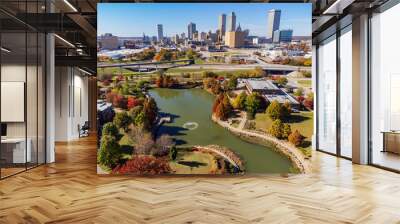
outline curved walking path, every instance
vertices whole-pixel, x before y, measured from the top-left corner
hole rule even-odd
[[[224,153],[216,148],[221,146],[215,146],[211,145],[209,146],[192,146],[195,148],[204,149],[210,151],[219,155],[236,167],[237,169],[242,171],[242,167],[234,161],[234,160]]]
[[[216,118],[212,115],[212,120],[218,124],[234,133],[239,135],[243,135],[249,137],[253,137],[275,144],[279,151],[286,155],[294,164],[298,168],[299,168],[302,173],[311,173],[311,165],[309,161],[305,159],[305,157],[302,152],[299,151],[296,147],[292,145],[288,142],[280,140],[276,138],[265,133],[259,133],[252,131],[244,130],[241,124],[238,128],[232,127],[229,123]],[[240,122],[243,123],[246,121],[246,117]]]

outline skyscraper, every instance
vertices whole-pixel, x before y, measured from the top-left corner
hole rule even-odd
[[[163,25],[162,24],[158,24],[157,26],[158,34],[158,40],[160,43],[163,39]]]
[[[273,9],[272,9],[268,11],[268,18],[267,25],[268,23],[267,32],[267,39],[272,39],[273,37],[274,31],[279,30],[280,22],[281,10]]]
[[[226,27],[226,16],[225,14],[221,14],[219,17],[219,22],[218,29],[220,30],[220,34],[223,36],[225,35]]]
[[[188,24],[188,39],[191,40],[193,39],[193,33],[197,32],[196,31],[196,24],[191,22],[191,23]]]
[[[227,26],[227,30],[225,30],[229,32],[231,31],[235,31],[236,29],[236,16],[234,12],[230,12],[232,13],[228,16]]]

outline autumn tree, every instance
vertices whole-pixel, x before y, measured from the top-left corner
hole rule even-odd
[[[295,131],[288,136],[288,138],[289,142],[290,142],[297,147],[302,146],[305,138],[303,135],[302,136],[298,130],[297,130]]]
[[[147,175],[147,174],[151,175],[166,174],[171,172],[171,169],[168,163],[169,162],[162,158],[157,158],[152,156],[144,155],[138,155],[127,161],[125,164],[115,167],[112,172],[115,174],[128,174]]]
[[[277,79],[277,83],[281,86],[286,86],[287,82],[288,84],[288,79],[285,77],[280,77]]]
[[[301,96],[305,93],[304,92],[303,88],[299,87],[301,88],[296,89],[294,93],[295,96]]]
[[[288,138],[292,132],[291,127],[289,124],[284,124],[283,127],[282,134],[282,138],[284,139],[288,139]]]
[[[282,108],[279,102],[275,100],[271,102],[266,111],[266,112],[271,119],[274,120],[281,119],[282,115],[281,116]]]
[[[117,113],[114,119],[114,122],[117,127],[123,129],[126,133],[127,131],[128,133],[130,124],[132,124],[132,118],[126,111],[122,111],[124,112]]]
[[[157,138],[155,142],[155,146],[152,151],[152,154],[155,156],[163,156],[168,154],[169,153],[169,149],[173,144],[172,138],[168,135],[166,135],[164,134]]]
[[[246,94],[243,92],[236,96],[236,97],[233,102],[233,107],[236,109],[244,109],[246,105],[245,106],[246,98]]]
[[[248,95],[246,99],[245,106],[246,104],[246,110],[249,114],[250,115],[250,119],[254,117],[259,108],[260,108],[261,102],[260,98],[259,98],[257,93],[253,93],[249,95]]]
[[[272,124],[268,131],[270,134],[279,139],[283,138],[283,130],[284,126],[281,120],[280,119],[276,119]]]

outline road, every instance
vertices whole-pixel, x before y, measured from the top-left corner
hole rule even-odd
[[[264,70],[277,71],[296,71],[300,70],[305,71],[311,71],[311,67],[292,66],[288,65],[272,64],[268,64],[264,62],[264,64],[258,64],[260,63],[254,64],[196,64],[185,66],[185,69],[199,69],[220,70],[234,70],[253,69],[259,67],[263,68]]]

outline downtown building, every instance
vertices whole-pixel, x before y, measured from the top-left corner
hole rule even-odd
[[[288,29],[284,30],[278,30],[274,31],[273,38],[273,43],[287,42],[291,42],[292,41],[293,31],[294,30]]]
[[[193,40],[193,36],[196,31],[196,24],[191,22],[191,23],[188,24],[188,38],[189,40]]]
[[[268,11],[268,19],[267,23],[268,25],[267,30],[267,34],[266,38],[270,40],[273,40],[274,32],[277,30],[279,30],[280,24],[281,10],[273,9]]]
[[[163,26],[162,24],[158,24],[157,27],[158,41],[161,42],[162,42],[164,37],[163,34]]]
[[[218,29],[220,33],[221,39],[223,39],[221,38],[225,35],[226,29],[226,16],[225,14],[221,14],[219,17],[218,25]]]

